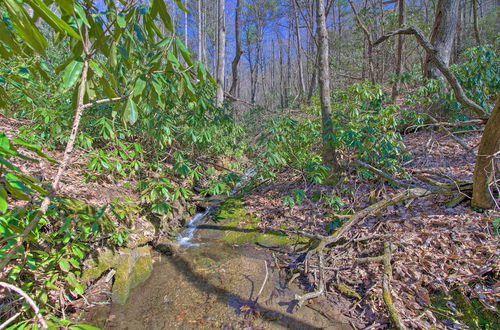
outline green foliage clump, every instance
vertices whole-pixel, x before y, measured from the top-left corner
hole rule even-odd
[[[492,45],[487,45],[467,49],[464,53],[465,62],[459,64],[455,64],[450,67],[469,98],[487,110],[492,108],[492,101],[496,96],[500,90],[500,57]],[[457,119],[467,119],[470,115],[469,110],[464,108],[455,98],[453,91],[445,87],[446,83],[442,80],[420,80],[421,86],[417,88],[416,93],[411,94],[406,97],[407,104],[412,105],[423,105],[425,108],[436,102],[443,102],[443,106],[450,110],[450,117]]]
[[[400,126],[406,119],[401,115],[398,107],[387,103],[386,96],[381,86],[365,83],[355,84],[348,88],[336,91],[332,96],[332,113],[331,122],[333,129],[333,134],[325,137],[327,143],[331,144],[345,158],[353,158],[360,159],[386,171],[395,172],[400,170],[399,163],[407,157],[399,130]],[[285,166],[299,170],[312,182],[321,183],[326,177],[329,169],[323,164],[320,149],[322,142],[321,120],[318,101],[309,108],[305,109],[308,113],[300,117],[278,116],[269,120],[266,124],[266,131],[261,135],[259,157],[264,175],[273,176],[275,171]],[[372,176],[368,172],[362,171],[363,175]],[[290,204],[291,199],[287,199],[286,203]]]

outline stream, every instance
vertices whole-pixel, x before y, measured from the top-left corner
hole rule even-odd
[[[177,239],[182,251],[172,256],[157,255],[151,276],[143,283],[132,290],[125,305],[115,304],[99,306],[93,313],[90,324],[106,329],[270,329],[351,329],[338,321],[321,298],[312,307],[296,308],[294,298],[296,293],[304,294],[297,286],[287,287],[283,274],[270,251],[259,248],[253,244],[229,242],[223,238],[230,231],[239,231],[243,229],[227,226],[227,221],[211,222],[212,208],[195,215]],[[258,291],[262,291],[256,302]],[[234,193],[240,187],[235,187]]]

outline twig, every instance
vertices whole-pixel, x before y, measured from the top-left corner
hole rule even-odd
[[[5,328],[11,323],[18,317],[22,314],[19,312],[17,313],[5,321],[1,324],[0,325],[0,330],[4,329]]]
[[[264,261],[266,273],[264,280],[258,293],[254,301],[254,303],[257,303],[258,300],[263,291],[263,290],[268,279],[269,272],[268,271],[267,262],[265,259]]]
[[[449,129],[444,126],[440,126],[441,129],[449,136],[454,140],[465,150],[475,156],[475,154],[473,150],[464,142],[450,131]],[[433,117],[429,115],[427,115],[434,123],[438,123],[438,120]]]
[[[35,303],[29,296],[29,295],[19,288],[13,285],[4,282],[0,282],[0,286],[5,288],[11,291],[13,291],[20,295],[22,297],[23,297],[33,310],[40,323],[42,328],[47,330],[48,326],[46,322],[42,316],[39,311],[39,309]]]
[[[103,99],[94,101],[91,102],[83,105],[84,110],[85,109],[96,105],[107,103],[115,102],[127,99],[129,96],[130,95],[125,95],[125,96],[110,98]]]
[[[313,292],[307,293],[301,296],[297,294],[296,293],[295,298],[298,302],[298,307],[302,307],[305,302],[309,299],[312,299],[318,297],[322,295],[324,291],[324,281],[323,256],[323,252],[322,250],[318,252],[319,256],[319,286],[318,290],[317,290]]]

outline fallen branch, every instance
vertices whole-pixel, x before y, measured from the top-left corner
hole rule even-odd
[[[267,262],[265,259],[264,262],[266,272],[264,280],[258,293],[254,301],[254,303],[257,303],[258,300],[263,291],[263,290],[268,279],[269,272],[268,271]]]
[[[39,311],[39,309],[35,303],[29,296],[29,295],[19,288],[13,285],[4,282],[0,282],[0,287],[2,287],[15,292],[25,299],[28,304],[33,310],[35,314],[38,319],[40,324],[43,329],[47,329],[48,327],[47,323],[46,322],[42,316]],[[1,325],[3,326],[5,323]]]
[[[472,120],[457,122],[449,123],[451,122],[438,122],[426,124],[418,125],[414,125],[410,126],[405,129],[405,132],[409,130],[422,128],[427,127],[434,127],[439,126],[439,127],[443,126],[450,127],[460,127],[474,125],[485,125],[487,121],[488,120],[482,119],[472,119]]]
[[[1,324],[0,325],[0,330],[4,329],[22,314],[19,312],[18,312],[8,319]]]
[[[408,184],[396,179],[388,174],[376,168],[371,165],[359,160],[355,160],[354,162],[359,165],[373,173],[383,178],[397,186],[410,189],[415,188],[421,188],[417,186],[412,184]]]
[[[386,305],[389,316],[391,321],[396,329],[401,330],[405,330],[406,328],[400,316],[398,311],[395,307],[393,301],[390,288],[390,283],[392,279],[391,252],[391,245],[388,241],[384,243],[384,248],[383,263],[384,267],[383,282],[383,299]]]
[[[445,133],[458,143],[464,150],[470,153],[474,156],[475,156],[475,154],[473,150],[464,142],[454,134],[447,128],[444,126],[440,126],[441,129],[445,131]],[[428,116],[434,123],[438,123],[438,120],[437,120],[433,117],[429,115]]]
[[[255,104],[244,100],[236,97],[232,95],[227,92],[224,93],[226,97],[227,98],[233,101],[237,102],[242,103],[248,106],[253,107],[255,106]]]

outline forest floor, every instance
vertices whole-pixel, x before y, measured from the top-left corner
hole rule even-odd
[[[407,324],[417,328],[450,327],[479,324],[492,315],[498,319],[498,303],[500,299],[500,289],[498,277],[500,246],[498,227],[493,227],[494,220],[500,218],[500,211],[479,213],[472,210],[468,200],[450,208],[446,204],[455,197],[435,195],[410,201],[402,205],[393,205],[368,217],[346,234],[347,243],[326,249],[324,266],[326,290],[324,299],[342,313],[345,320],[357,328],[386,328],[389,322],[382,294],[383,265],[375,262],[359,263],[356,259],[382,255],[384,242],[393,243],[392,264],[393,268],[392,291],[395,306]],[[359,210],[402,190],[388,185],[358,179],[353,175],[335,188],[307,183],[302,176],[284,170],[273,183],[261,186],[245,197],[244,204],[247,211],[263,220],[257,225],[260,230],[295,230],[317,235],[328,235],[327,226],[339,221],[334,211],[312,200],[316,191],[342,197],[343,209]],[[421,131],[405,135],[405,144],[412,157],[404,166],[412,178],[424,175],[449,183],[461,180],[471,180],[475,158],[443,133]],[[117,198],[134,195],[133,186],[125,180],[118,182],[103,179],[98,182],[86,182],[86,162],[84,153],[75,150],[74,160],[63,177],[62,193],[98,206],[104,205]],[[51,180],[58,166],[42,159],[37,163],[23,161],[15,164],[25,173],[42,180]],[[309,270],[297,280],[306,291],[313,291],[318,282],[318,262],[315,256],[310,261]],[[303,189],[307,196],[303,203],[292,208],[283,206],[282,198],[295,188]],[[11,137],[17,134],[20,126],[30,124],[0,116],[0,130]],[[290,270],[297,266],[297,254],[284,254],[278,259]],[[471,133],[461,138],[472,148],[477,150],[481,134]],[[460,292],[458,299],[472,307],[464,312],[469,319],[460,316],[461,308],[456,301],[456,292]],[[53,158],[61,160],[62,150],[46,152]],[[477,306],[492,313],[481,316]],[[31,152],[23,150],[29,157]],[[445,303],[443,308],[438,300]]]
[[[434,195],[398,205],[393,205],[370,216],[346,234],[347,243],[326,250],[324,267],[327,300],[333,305],[343,307],[343,313],[356,328],[376,328],[388,326],[389,321],[382,293],[383,266],[381,262],[356,262],[360,258],[380,256],[384,253],[384,241],[393,244],[392,263],[393,270],[392,291],[395,306],[405,321],[413,327],[418,328],[474,326],[492,322],[498,324],[498,304],[500,297],[500,288],[498,279],[500,244],[498,237],[498,225],[493,225],[494,220],[500,218],[500,212],[494,211],[479,213],[471,209],[469,201],[453,206],[447,205],[455,196]],[[328,235],[327,228],[336,219],[332,211],[310,200],[314,193],[321,190],[328,194],[342,196],[343,207],[355,210],[362,209],[401,190],[382,184],[371,184],[353,177],[335,189],[307,183],[300,175],[283,172],[275,183],[259,188],[244,199],[247,211],[263,219],[258,227],[263,231],[288,229],[301,231],[316,235]],[[432,131],[422,131],[406,135],[404,141],[413,159],[404,165],[411,177],[425,175],[449,183],[472,179],[475,158],[445,134]],[[318,287],[318,260],[310,261],[309,273],[298,278],[307,291]],[[303,203],[292,208],[284,207],[282,198],[297,188],[305,190],[308,197]],[[481,135],[472,133],[462,138],[470,147],[477,150]],[[454,298],[458,289],[462,294],[458,300],[467,302],[469,309],[462,310]],[[294,268],[297,263],[295,258],[284,258],[285,267]],[[443,297],[448,308],[440,309],[438,300]],[[493,314],[481,313],[478,302],[483,310],[490,310]],[[414,181],[422,186],[426,183]],[[461,317],[460,313],[471,314]]]

